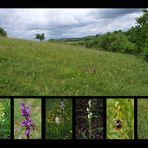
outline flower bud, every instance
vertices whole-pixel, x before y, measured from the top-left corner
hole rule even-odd
[[[88,113],[90,111],[88,107],[87,110]]]
[[[89,99],[88,104],[91,109],[91,100],[90,101]]]

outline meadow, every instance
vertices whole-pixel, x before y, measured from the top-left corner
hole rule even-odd
[[[38,96],[42,95],[61,96],[96,96],[100,95],[101,96],[105,95],[112,96],[125,96],[136,95],[134,96],[148,95],[148,63],[143,60],[142,58],[131,55],[101,51],[80,47],[69,45],[62,43],[42,42],[38,42],[0,37],[0,96]]]
[[[134,139],[134,99],[108,99],[107,102],[107,129],[106,136],[107,134],[107,139]]]
[[[46,139],[72,139],[72,100],[70,99],[46,99]]]
[[[76,130],[76,138],[79,139],[103,139],[103,99],[99,99],[95,98],[97,99],[76,99],[76,118],[75,122]]]
[[[138,118],[137,116],[138,121],[137,126],[138,124],[138,133],[137,131],[138,135],[138,139],[148,139],[148,115],[147,117],[148,113],[148,100],[146,99],[139,98],[137,103],[138,105]]]
[[[30,139],[41,139],[41,132],[42,134],[41,127],[41,99],[36,99],[28,98],[30,99],[23,98],[25,99],[14,99],[14,139],[27,139],[26,135],[25,134],[25,127],[21,127],[23,126],[21,125],[25,118],[20,114],[22,114],[21,111],[21,103],[24,103],[25,105],[30,107],[30,118],[33,122],[35,126],[35,130],[31,130]]]
[[[10,122],[11,122],[10,119],[10,115],[11,117],[10,112],[10,99],[0,99],[0,139],[10,139],[11,137]]]

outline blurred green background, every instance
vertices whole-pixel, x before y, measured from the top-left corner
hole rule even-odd
[[[10,127],[10,116],[11,118],[10,111],[10,99],[5,99],[7,98],[3,99],[0,99],[0,102],[4,108],[4,111],[3,109],[4,115],[4,122],[0,121],[0,139],[10,139],[10,130],[11,132]],[[1,115],[2,113],[2,112],[0,112]]]
[[[137,116],[138,122],[138,139],[148,139],[148,99],[144,99],[140,98],[139,100],[138,98],[138,104],[137,102],[138,106],[138,118]]]
[[[35,125],[35,131],[31,130],[31,134],[30,139],[41,139],[41,99],[30,99],[32,98],[27,99],[23,98],[24,99],[14,99],[14,139],[27,139],[24,133],[25,133],[25,127],[22,127],[21,124],[24,119],[25,119],[21,114],[20,108],[21,108],[20,104],[23,103],[28,106],[29,105],[31,110],[30,113],[31,119]]]
[[[60,105],[61,99],[50,99],[46,99],[46,139],[71,139],[72,137],[72,100],[70,99],[62,99],[63,100],[65,105],[63,113],[60,109]],[[58,125],[55,121],[55,119],[58,115],[59,119],[59,123]]]
[[[134,99],[107,99],[107,139],[134,139]],[[114,117],[117,111],[117,108],[115,106],[116,101],[117,103],[118,101],[121,108],[121,112],[122,126],[123,131],[121,130],[116,130],[116,124],[114,124],[113,119],[116,117]]]

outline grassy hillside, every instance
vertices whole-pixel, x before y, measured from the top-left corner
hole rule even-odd
[[[45,42],[41,43],[22,40],[0,38],[0,95],[60,95],[112,95],[142,95],[148,95],[148,64],[141,59],[136,58],[135,56],[129,55],[106,52],[83,48],[67,45],[60,43],[55,43]]]

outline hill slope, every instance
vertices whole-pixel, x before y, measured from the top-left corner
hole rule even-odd
[[[130,55],[120,54],[115,53],[98,51],[84,48],[76,47],[69,45],[65,45],[61,43],[53,43],[45,42],[41,43],[22,40],[0,38],[0,96],[7,95],[15,96],[16,95],[30,95],[34,96],[39,95],[48,95],[52,96],[54,95],[58,96],[65,95],[106,95],[104,96],[111,95],[122,95],[126,96],[131,95],[139,95],[141,96],[148,95],[148,64],[142,60]]]

